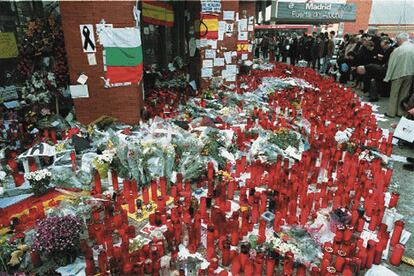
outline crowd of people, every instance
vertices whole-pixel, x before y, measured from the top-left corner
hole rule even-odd
[[[377,31],[372,35],[360,30],[358,34],[345,34],[343,39],[337,39],[335,31],[320,33],[305,34],[300,37],[296,34],[275,36],[264,35],[255,39],[254,53],[256,58],[262,57],[267,60],[288,63],[292,65],[298,65],[311,67],[323,74],[330,75],[341,83],[346,84],[352,81],[354,87],[364,92],[369,98],[369,102],[376,102],[381,97],[389,97],[387,111],[384,115],[391,118],[405,116],[414,120],[414,44],[407,33],[401,33],[394,38],[384,33]],[[414,170],[414,164],[411,169]]]
[[[338,81],[345,84],[352,80],[355,87],[368,94],[370,102],[378,101],[380,96],[385,97],[391,97],[387,116],[391,117],[400,116],[405,112],[414,107],[414,99],[411,100],[414,69],[414,46],[409,40],[408,34],[402,33],[393,39],[386,34],[377,31],[371,35],[361,30],[358,34],[353,35],[345,34],[342,40],[335,40],[335,32],[305,34],[299,37],[295,32],[291,35],[271,36],[265,34],[261,37],[256,38],[255,45],[255,58],[261,56],[265,59],[297,65],[300,61],[323,74],[332,74],[335,78],[339,75]],[[391,58],[391,55],[396,48],[400,49]]]
[[[305,34],[299,37],[295,32],[291,35],[271,36],[265,34],[261,37],[256,38],[255,45],[255,57],[259,58],[262,53],[263,58],[286,63],[289,60],[290,65],[296,65],[301,60],[306,61],[308,66],[318,70],[322,73],[326,73],[328,69],[329,61],[333,57],[335,48],[335,32],[331,31],[330,33],[327,32],[318,34],[315,32],[311,34]]]

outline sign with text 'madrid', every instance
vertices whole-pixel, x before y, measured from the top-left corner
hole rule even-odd
[[[351,21],[351,22],[356,20],[356,4],[324,3],[313,3],[281,2],[279,0],[278,5],[276,19],[279,22],[296,22],[301,23],[305,22],[314,23],[335,23],[340,22]]]

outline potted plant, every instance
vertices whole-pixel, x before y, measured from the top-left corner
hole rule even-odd
[[[112,162],[114,154],[115,153],[111,150],[105,150],[93,160],[93,164],[98,172],[100,176],[101,179],[106,179],[108,176],[108,171]]]
[[[51,258],[58,264],[62,266],[65,266],[75,261],[80,243],[80,236],[82,229],[82,223],[81,219],[72,215],[67,215],[65,216],[52,216],[40,221],[36,228],[33,240],[33,250],[40,253],[42,257]]]
[[[47,192],[49,184],[50,184],[51,176],[51,172],[47,169],[41,169],[43,170],[38,170],[33,172],[25,173],[25,179],[29,181],[32,188],[32,191],[36,197],[44,194]]]

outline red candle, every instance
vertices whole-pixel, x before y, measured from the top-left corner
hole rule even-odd
[[[405,248],[405,246],[399,243],[398,243],[393,246],[393,248],[392,253],[389,260],[390,264],[395,265],[393,266],[398,266],[401,264],[401,260],[403,256]]]
[[[290,252],[286,252],[285,255],[283,270],[284,275],[293,275],[293,271],[294,257],[293,253],[289,251]]]
[[[34,267],[39,267],[41,265],[41,261],[40,256],[37,251],[31,251],[30,254],[31,260]]]
[[[306,266],[302,264],[298,264],[296,271],[296,276],[306,276]]]
[[[269,254],[268,256],[267,254],[266,263],[266,276],[273,276],[275,265],[275,259]]]
[[[165,177],[160,177],[159,182],[160,180],[160,186],[161,194],[165,199],[167,196],[167,192],[166,181]]]
[[[114,170],[112,170],[112,183],[114,191],[120,190],[119,189],[118,176],[116,171]]]
[[[253,276],[254,274],[254,266],[251,260],[249,259],[247,259],[245,264],[243,268],[244,270],[244,275],[247,276]]]
[[[257,255],[256,258],[254,265],[254,275],[263,275],[263,254],[261,253]]]
[[[233,257],[232,262],[232,267],[231,269],[232,275],[240,275],[241,266],[240,257],[241,256],[237,255]]]
[[[136,209],[135,201],[133,197],[131,196],[129,196],[128,201],[128,212],[131,213],[135,213]]]
[[[395,244],[399,243],[404,226],[404,222],[401,220],[396,220],[394,224],[394,228],[393,233],[391,238],[390,243],[392,246],[397,245]]]
[[[337,254],[335,262],[335,267],[336,271],[341,272],[343,268],[343,267],[345,264],[345,257],[344,259],[345,253],[343,251],[339,250],[338,252],[338,256]]]
[[[156,202],[157,196],[157,185],[156,181],[152,181],[151,184],[151,197],[152,201]]]
[[[75,171],[76,171],[77,167],[76,160],[76,154],[73,150],[70,154],[70,157],[72,165],[72,170]]]
[[[148,189],[147,187],[143,187],[142,192],[143,201],[144,205],[147,205],[149,202],[149,196]]]
[[[223,266],[227,266],[229,265],[231,261],[230,254],[230,242],[228,242],[227,240],[223,242],[222,257],[222,264]]]
[[[95,173],[94,177],[95,187],[95,192],[98,194],[102,194],[102,190],[101,179],[99,173]]]

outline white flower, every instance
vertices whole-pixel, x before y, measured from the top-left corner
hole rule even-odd
[[[0,181],[6,180],[5,179],[7,174],[3,171],[0,171]]]

